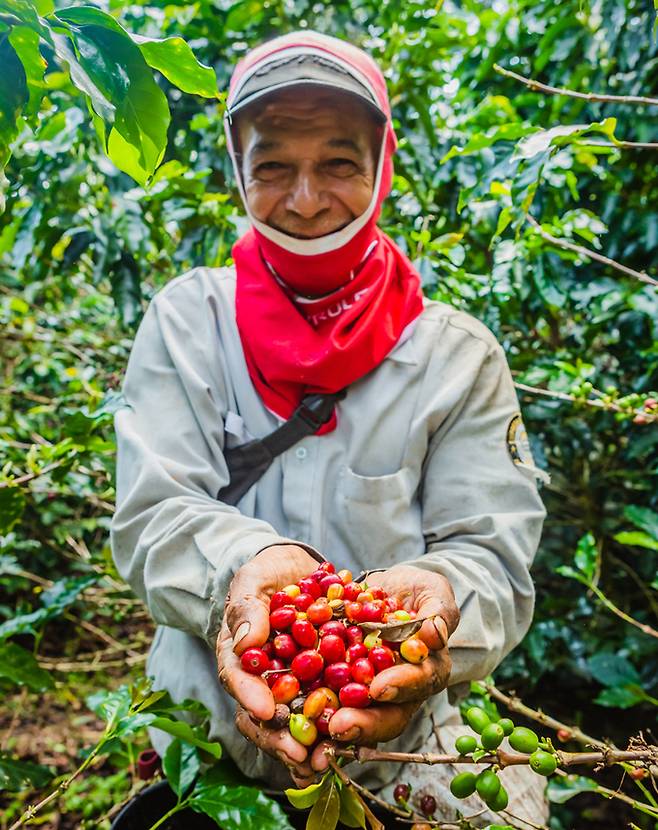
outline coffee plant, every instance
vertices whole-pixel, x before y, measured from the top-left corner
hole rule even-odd
[[[143,789],[139,754],[148,749],[147,726],[161,728],[174,739],[161,764],[175,797],[168,815],[202,813],[223,827],[287,827],[292,820],[257,782],[243,780],[207,734],[203,708],[193,700],[177,706],[144,682],[144,661],[153,631],[147,612],[116,575],[106,537],[114,499],[113,413],[120,404],[121,379],[135,330],[151,296],[168,281],[193,266],[230,263],[231,246],[246,226],[232,178],[222,130],[224,98],[232,67],[248,48],[275,34],[307,27],[350,39],[370,52],[385,70],[399,143],[393,189],[380,223],[413,260],[429,296],[466,310],[490,327],[506,351],[527,425],[548,516],[534,571],[538,595],[533,626],[524,641],[489,678],[474,682],[462,708],[466,726],[453,755],[406,760],[454,766],[453,793],[500,810],[500,826],[514,827],[497,773],[510,763],[526,763],[546,779],[553,829],[657,826],[655,709],[658,704],[658,137],[658,50],[655,0],[493,1],[197,0],[193,3],[111,0],[84,5],[56,0],[0,0],[0,517],[0,685],[6,704],[0,717],[1,830],[26,825],[108,828],[123,804]],[[390,760],[384,748],[335,748],[323,780],[287,795],[312,830],[343,825],[379,827],[382,809],[409,826],[468,827],[478,810],[467,809],[450,824],[433,819],[436,805],[399,780],[394,802],[384,806],[349,777],[349,761]],[[301,706],[293,726],[307,736],[310,719]]]

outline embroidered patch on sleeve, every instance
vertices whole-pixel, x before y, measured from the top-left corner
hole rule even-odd
[[[507,444],[508,450],[513,461],[516,466],[529,470],[537,477],[541,479],[546,483],[550,483],[550,476],[544,471],[536,467],[533,458],[526,429],[520,413],[516,413],[512,418],[508,426],[507,433]]]

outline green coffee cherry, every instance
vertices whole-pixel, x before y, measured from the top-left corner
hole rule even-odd
[[[509,737],[511,747],[519,752],[530,754],[534,752],[538,747],[538,737],[533,731],[525,727],[515,727]]]
[[[531,754],[529,761],[531,768],[537,773],[544,776],[548,776],[555,772],[557,765],[557,760],[554,755],[542,750],[538,749]]]
[[[458,753],[462,755],[466,755],[474,751],[477,746],[477,740],[472,736],[468,735],[464,735],[457,738],[455,742],[455,748]]]
[[[486,769],[477,776],[476,788],[478,793],[486,803],[494,798],[500,789],[500,782],[495,772],[491,769]]]
[[[484,710],[478,707],[470,707],[466,713],[466,719],[470,727],[479,734],[481,734],[484,728],[490,723],[490,719]]]
[[[503,718],[498,721],[499,726],[503,729],[504,736],[509,736],[514,729],[514,725],[513,721],[509,718]]]
[[[468,797],[474,793],[476,789],[477,778],[475,774],[470,772],[463,772],[454,777],[450,784],[450,788],[451,792],[456,798],[463,799]]]
[[[498,792],[494,798],[487,801],[487,806],[494,812],[499,812],[507,808],[509,801],[508,793],[502,785],[499,788]]]
[[[497,749],[505,736],[502,728],[499,723],[490,723],[482,730],[481,737],[481,741],[483,748],[490,751]]]

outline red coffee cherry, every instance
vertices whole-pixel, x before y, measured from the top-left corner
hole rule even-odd
[[[290,627],[297,617],[296,616],[297,613],[293,607],[282,607],[277,609],[270,614],[270,627],[279,631],[285,630]]]
[[[342,706],[356,708],[365,708],[369,705],[370,699],[368,689],[365,685],[355,682],[350,682],[343,686],[339,692],[339,699]]]
[[[391,649],[383,645],[381,646],[374,646],[370,651],[368,655],[370,663],[372,664],[376,674],[395,665],[395,654]]]
[[[365,658],[360,658],[351,664],[351,677],[353,681],[368,686],[374,678],[375,672],[374,668],[369,659]]]
[[[360,584],[355,582],[349,582],[344,585],[344,590],[343,599],[351,601],[355,601],[357,597],[361,592],[362,588]]]
[[[276,656],[283,660],[290,661],[299,650],[294,640],[290,634],[278,634],[273,641],[274,649]]]
[[[364,603],[360,613],[360,622],[379,622],[382,620],[384,613],[384,604],[382,600],[375,600]]]
[[[345,660],[349,663],[352,663],[360,658],[368,657],[369,653],[367,647],[362,643],[355,643],[347,648]]]
[[[291,627],[291,633],[295,641],[304,648],[312,648],[316,646],[318,638],[317,631],[311,622],[307,620],[295,620]]]
[[[259,676],[270,668],[270,660],[266,653],[260,648],[255,647],[246,650],[241,656],[241,667],[248,673]]]
[[[321,572],[325,574],[333,574],[335,571],[335,566],[330,562],[324,560],[318,567],[317,571]]]
[[[326,603],[323,604],[317,601],[308,607],[306,613],[309,621],[316,625],[318,625],[330,621],[333,615],[333,609]]]
[[[321,589],[318,583],[310,577],[307,577],[300,580],[298,584],[302,593],[307,593],[311,595],[315,601],[317,599],[321,596]]]
[[[362,643],[364,638],[363,631],[357,626],[353,626],[346,627],[346,635],[347,641],[350,646],[358,643]]]
[[[336,635],[328,634],[320,639],[319,651],[327,664],[331,664],[339,662],[344,662],[346,654],[345,644],[342,638]]]
[[[292,661],[291,666],[291,671],[299,681],[311,682],[321,675],[324,667],[324,661],[321,655],[315,650],[306,650],[297,654]]]
[[[309,593],[301,593],[296,597],[294,599],[294,606],[297,611],[305,612],[309,606],[313,603],[315,598]]]
[[[328,635],[333,635],[341,637],[345,641],[347,638],[346,628],[344,624],[341,620],[332,620],[323,624],[322,624],[319,630],[320,639]]]
[[[338,691],[350,681],[350,666],[345,662],[338,662],[327,666],[324,671],[324,684],[334,691]]]
[[[403,803],[408,801],[411,791],[411,787],[407,784],[398,784],[394,789],[394,793],[393,793],[395,801],[399,803]]]
[[[270,600],[270,613],[276,610],[279,608],[293,604],[293,600],[288,594],[283,591],[276,591],[272,596]]]
[[[337,710],[332,707],[326,707],[315,721],[316,728],[321,735],[329,735],[329,722]]]
[[[299,682],[295,676],[289,673],[281,675],[276,679],[271,688],[275,703],[289,703],[299,694],[300,688]]]
[[[420,809],[425,815],[429,817],[433,815],[436,811],[437,805],[436,801],[434,797],[430,795],[425,795],[421,800],[420,805]]]

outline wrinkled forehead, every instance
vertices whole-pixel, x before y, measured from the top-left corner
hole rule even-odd
[[[348,136],[360,147],[375,150],[380,146],[384,124],[374,116],[371,109],[355,96],[341,91],[309,89],[301,85],[291,89],[281,90],[260,99],[236,115],[233,126],[233,133],[238,145],[244,147],[263,136],[275,137],[278,142],[285,142],[287,138],[310,136],[321,134],[335,137]]]

